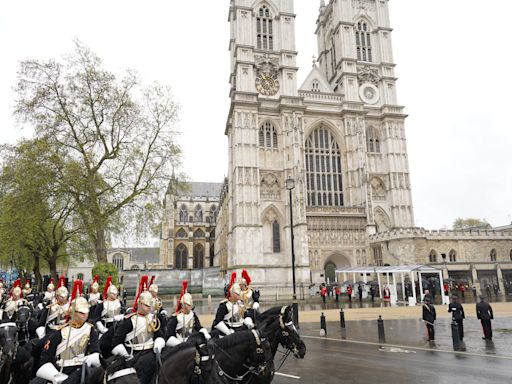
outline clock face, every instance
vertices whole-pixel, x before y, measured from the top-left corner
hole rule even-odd
[[[279,82],[277,78],[277,74],[260,73],[256,79],[256,88],[259,93],[266,96],[273,96],[278,92],[279,88]]]
[[[361,85],[359,92],[359,93],[361,100],[367,104],[373,105],[377,103],[379,99],[379,92],[378,88],[374,86],[375,85],[368,83],[364,83],[366,84]]]

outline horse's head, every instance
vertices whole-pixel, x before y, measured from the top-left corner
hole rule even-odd
[[[23,305],[18,308],[17,312],[16,323],[19,329],[25,327],[30,319],[32,315],[32,310],[29,306],[25,305]]]
[[[285,348],[291,351],[298,358],[304,358],[306,351],[306,347],[304,343],[301,339],[293,322],[293,311],[291,306],[283,306],[280,311],[279,318],[280,332],[279,330],[278,339],[279,343]]]
[[[17,345],[17,328],[16,323],[12,322],[6,322],[0,324],[0,360],[2,360],[6,357],[13,359],[16,353]]]

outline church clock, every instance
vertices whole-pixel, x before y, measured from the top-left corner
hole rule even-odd
[[[256,88],[259,93],[266,96],[274,96],[278,92],[279,88],[279,82],[277,77],[277,73],[273,73],[267,72],[268,73],[260,72],[256,78]]]

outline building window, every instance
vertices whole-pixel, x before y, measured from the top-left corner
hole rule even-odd
[[[188,216],[188,210],[186,206],[184,205],[182,205],[180,209],[179,217],[179,221],[182,222],[187,222]]]
[[[356,25],[356,39],[357,59],[360,61],[364,61],[371,62],[372,60],[371,36],[368,24],[364,21],[359,21]]]
[[[456,251],[452,249],[451,251],[450,249],[449,256],[449,261],[452,262],[456,262]]]
[[[343,206],[343,192],[342,175],[341,156],[338,144],[328,129],[321,127],[313,131],[306,141],[306,178],[308,194],[308,206]]]
[[[262,6],[259,10],[257,16],[256,22],[257,26],[257,48],[265,50],[273,50],[273,25],[272,16],[269,9],[265,6]]]
[[[210,223],[215,224],[217,220],[217,215],[218,213],[216,205],[212,205],[210,208]]]
[[[209,266],[212,267],[214,266],[214,255],[215,257],[214,250],[214,244],[212,243],[211,242],[210,247],[209,262]]]
[[[176,238],[187,238],[188,236],[187,231],[185,229],[181,228],[176,232]]]
[[[380,246],[378,247],[374,247],[373,250],[374,265],[377,266],[383,266],[383,263],[382,250]]]
[[[124,258],[122,254],[118,253],[115,253],[113,257],[112,262],[116,267],[118,271],[122,271],[124,268]]]
[[[176,269],[187,269],[188,250],[186,246],[183,244],[179,244],[177,248],[176,247],[175,256],[176,260],[175,265],[176,263]]]
[[[200,269],[204,268],[204,248],[201,244],[197,244],[194,246],[193,259],[193,268],[196,269]]]
[[[496,249],[493,248],[490,253],[490,259],[492,262],[496,262],[497,258],[497,254]]]
[[[205,232],[203,230],[199,229],[197,229],[194,233],[194,238],[205,238]]]
[[[272,224],[272,240],[273,252],[278,254],[281,250],[280,249],[280,227],[278,222],[274,221]]]
[[[431,250],[429,254],[429,262],[432,263],[436,263],[437,261],[437,252],[435,250]]]
[[[78,280],[82,280],[82,282],[84,278],[84,274],[83,273],[79,273],[78,272],[77,277]]]
[[[273,149],[277,149],[278,145],[277,132],[273,124],[266,122],[260,127],[259,134],[259,146],[268,148]]]
[[[376,130],[372,127],[368,127],[367,132],[366,130],[367,147],[367,151],[369,152],[376,153],[380,153],[380,143]]]
[[[333,35],[330,40],[331,40],[331,60],[332,74],[334,75],[336,71],[336,67],[337,61],[336,56],[335,37],[334,35]]]
[[[195,209],[194,216],[194,222],[198,223],[203,222],[203,211],[201,206],[199,205],[197,205]]]
[[[318,80],[314,80],[312,83],[311,88],[312,86],[311,91],[311,92],[318,93],[320,92],[320,85]]]

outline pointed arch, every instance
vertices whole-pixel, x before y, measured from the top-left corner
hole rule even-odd
[[[264,1],[259,3],[260,4],[253,8],[255,16],[256,32],[256,45],[257,49],[273,51],[275,44],[274,45],[275,37],[275,27],[274,20],[277,14],[277,11],[272,9],[268,1]]]
[[[177,245],[175,252],[175,268],[178,269],[187,269],[188,253],[188,249],[186,245],[182,243],[181,243]]]
[[[366,134],[367,152],[374,153],[380,153],[381,151],[381,140],[378,132],[376,128],[372,126],[368,126],[366,129]]]
[[[176,238],[187,238],[188,236],[188,232],[183,228],[179,228],[176,233]]]
[[[278,130],[276,126],[272,121],[268,120],[264,120],[260,125],[258,137],[258,143],[260,147],[271,149],[278,149]]]
[[[197,204],[194,211],[194,222],[198,223],[203,222],[203,209],[201,205],[199,204]]]
[[[388,215],[382,207],[378,206],[374,209],[374,220],[377,227],[377,232],[385,232],[391,229],[392,225],[391,221]]]
[[[276,17],[279,13],[279,9],[275,2],[271,0],[255,0],[251,6],[255,15],[256,15],[258,10],[263,6],[265,6],[269,8],[271,13],[272,13],[273,17]]]
[[[429,263],[437,263],[438,259],[439,252],[437,250],[433,249],[431,249],[431,251],[429,253]]]
[[[200,269],[204,268],[204,248],[202,244],[196,244],[193,249],[193,269]]]
[[[188,221],[188,210],[186,205],[184,204],[182,204],[180,208],[179,215],[179,221],[183,223]]]
[[[262,213],[261,217],[263,226],[263,243],[264,253],[280,253],[282,249],[283,230],[283,226],[285,221],[283,216],[274,204],[270,204]]]
[[[372,25],[365,17],[361,17],[354,23],[356,46],[357,60],[362,61],[369,62],[373,62],[373,54],[371,36],[372,29]]]

